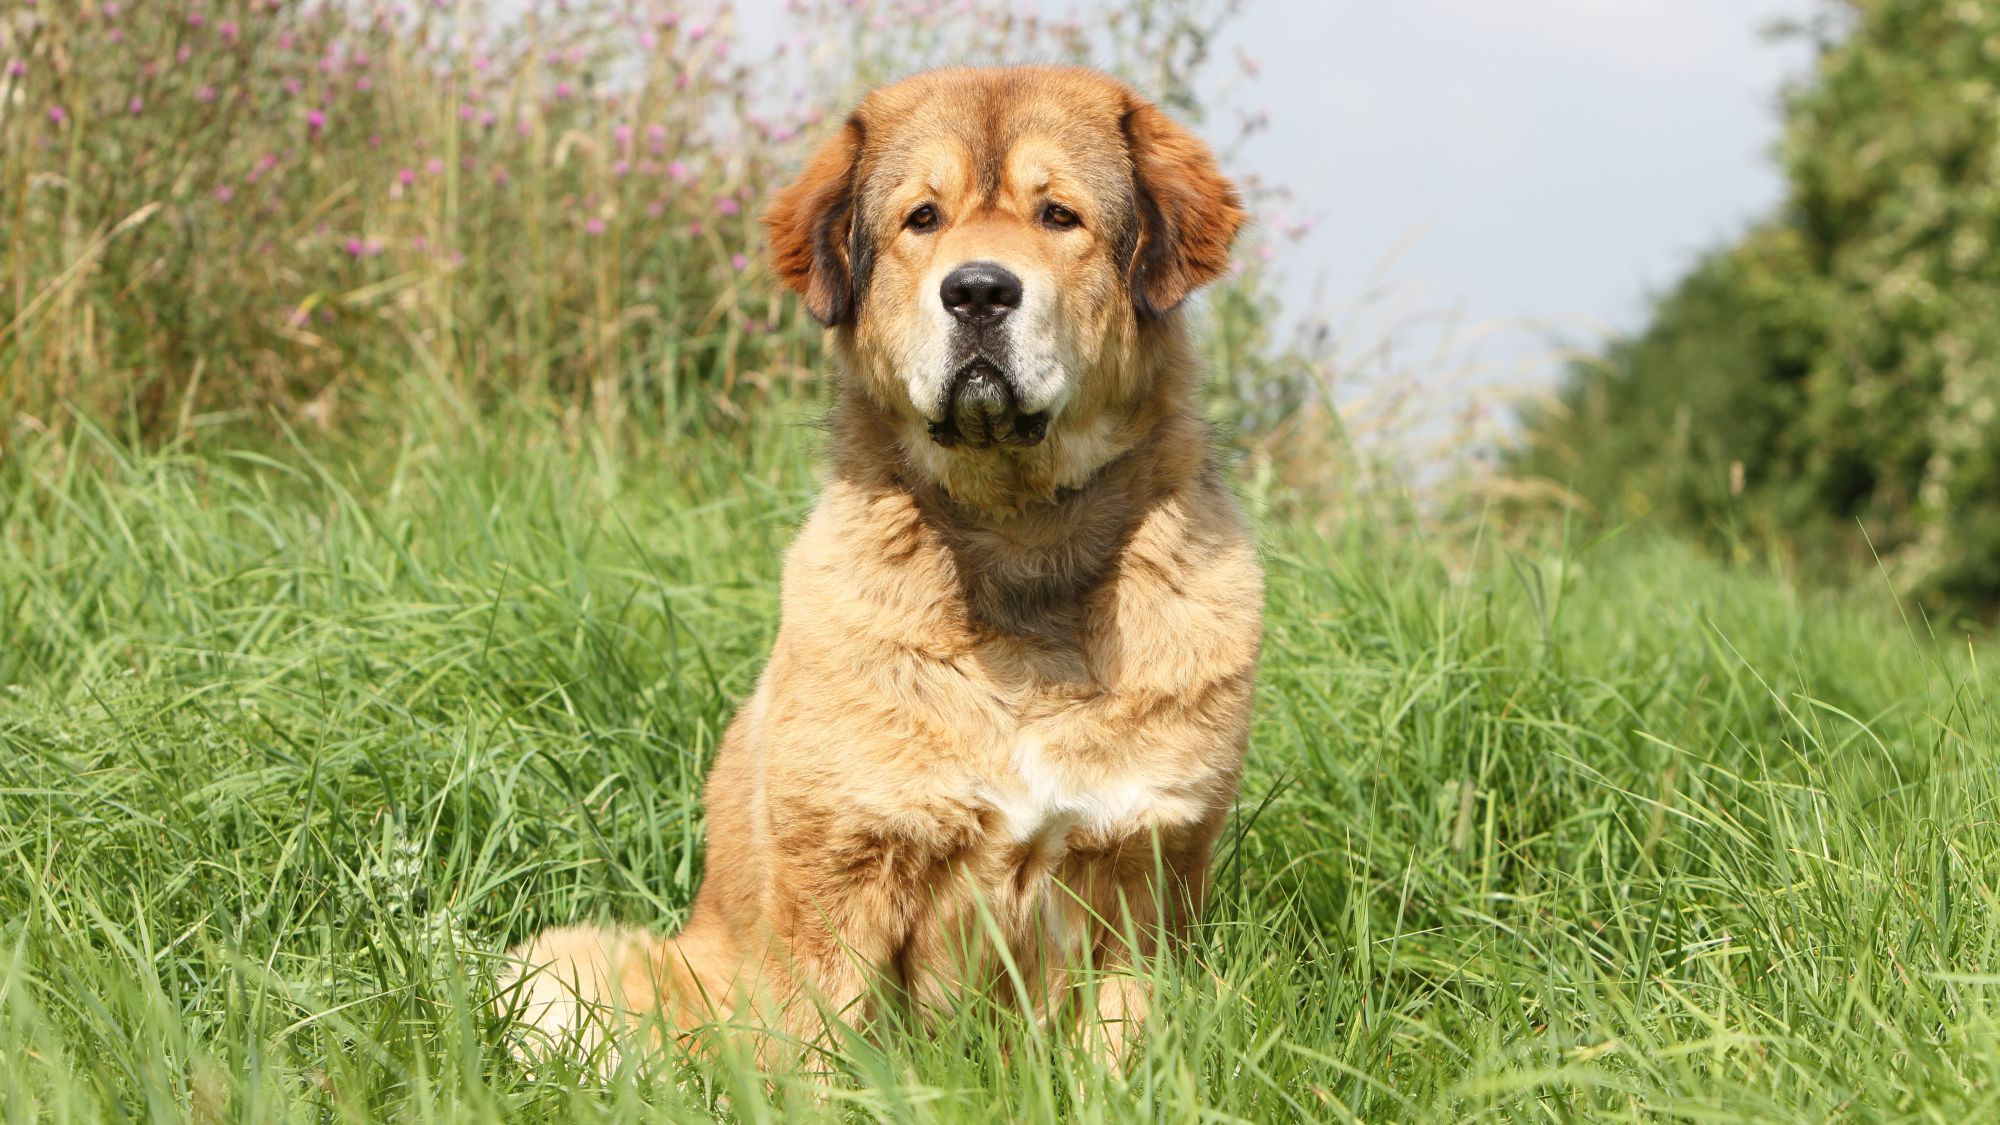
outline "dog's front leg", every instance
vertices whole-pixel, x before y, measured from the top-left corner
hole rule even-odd
[[[1091,1000],[1084,1009],[1086,1033],[1094,1049],[1115,1066],[1126,1066],[1150,1011],[1151,976],[1158,971],[1156,959],[1182,945],[1200,912],[1208,885],[1208,866],[1216,826],[1205,825],[1165,838],[1148,833],[1129,839],[1079,873],[1083,904],[1091,916],[1090,969],[1085,993]]]
[[[897,986],[896,959],[907,930],[908,901],[893,878],[896,864],[864,861],[861,851],[886,847],[880,840],[849,840],[839,833],[818,834],[804,831],[776,833],[776,851],[791,861],[776,870],[766,899],[773,938],[764,973],[773,1006],[767,1026],[777,1029],[798,1050],[837,1045],[849,1029],[867,1024],[875,1013],[875,1000]],[[803,827],[825,822],[802,816],[796,823]]]

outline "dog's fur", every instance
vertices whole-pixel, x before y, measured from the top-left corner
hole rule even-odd
[[[765,217],[778,275],[832,331],[844,372],[831,422],[831,480],[786,558],[779,637],[754,694],[729,729],[707,784],[708,867],[689,921],[675,938],[585,927],[547,931],[517,950],[516,1014],[549,1036],[592,1039],[591,1005],[614,1012],[610,1028],[652,1014],[669,1034],[722,1017],[811,1040],[831,1012],[858,1017],[885,986],[924,1012],[966,990],[1026,991],[1038,1012],[1060,1011],[1083,964],[1112,971],[1095,990],[1097,1016],[1114,1051],[1146,1008],[1138,977],[1116,975],[1186,928],[1202,902],[1211,850],[1239,784],[1258,652],[1263,589],[1253,537],[1215,463],[1195,396],[1196,364],[1178,308],[1189,292],[1221,274],[1243,211],[1204,144],[1122,84],[1084,69],[949,69],[904,80],[869,95]],[[971,261],[1001,264],[1021,279],[1019,302],[997,325],[966,327],[939,300],[946,275]],[[967,370],[1005,380],[1004,400],[977,441],[953,430]]]

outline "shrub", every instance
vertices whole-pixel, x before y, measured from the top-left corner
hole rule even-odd
[[[746,392],[796,382],[817,369],[818,328],[763,275],[756,215],[768,190],[793,167],[825,108],[843,105],[856,84],[949,58],[1084,60],[1091,46],[1082,26],[1014,14],[1010,6],[894,0],[792,4],[793,36],[767,57],[744,61],[724,8],[701,15],[678,3],[538,1],[509,17],[481,4],[305,5],[289,0],[10,5],[0,28],[0,413],[0,442],[20,427],[59,427],[69,414],[122,418],[133,433],[157,438],[229,418],[334,424],[427,385],[476,403],[501,395],[549,399],[577,417],[608,424],[630,417],[709,422],[739,411]],[[1195,0],[1135,0],[1114,13],[1109,43],[1128,69],[1142,64],[1182,112],[1196,112],[1191,83],[1219,18]]]
[[[1777,540],[1813,565],[1867,560],[1878,551],[1896,578],[1938,605],[2000,606],[2000,260],[1991,249],[2000,232],[2000,7],[1957,0],[1848,0],[1831,10],[1844,32],[1822,51],[1815,76],[1790,96],[1783,156],[1791,190],[1783,211],[1739,243],[1708,258],[1658,305],[1650,326],[1574,369],[1559,407],[1530,416],[1531,447],[1520,456],[1527,469],[1569,481],[1590,500],[1621,515],[1660,510],[1717,540]]]

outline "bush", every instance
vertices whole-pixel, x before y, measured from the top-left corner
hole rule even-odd
[[[9,57],[0,138],[0,177],[13,201],[0,225],[9,260],[0,355],[11,389],[4,408],[46,420],[61,402],[93,414],[130,407],[145,432],[210,411],[275,407],[325,420],[343,390],[428,374],[478,391],[533,386],[594,406],[673,399],[680,372],[721,387],[797,366],[800,332],[755,273],[754,193],[778,173],[805,115],[765,121],[752,112],[747,69],[731,60],[728,41],[695,21],[601,5],[548,21],[537,7],[512,24],[476,15],[480,6],[411,5],[404,14],[248,0],[21,6],[5,18],[0,57]]]
[[[1569,481],[1590,501],[1621,515],[1658,511],[1717,540],[1744,543],[1769,538],[1816,567],[1882,558],[1895,577],[1937,605],[2000,606],[2000,261],[1990,245],[2000,233],[2000,7],[1957,0],[1847,0],[1831,9],[1831,25],[1846,29],[1821,54],[1815,76],[1789,97],[1784,162],[1791,190],[1784,209],[1737,244],[1707,258],[1658,306],[1650,326],[1573,370],[1559,407],[1532,415],[1525,468]]]
[[[119,417],[148,439],[231,419],[336,424],[420,386],[442,386],[475,404],[497,395],[545,397],[577,417],[608,423],[628,417],[709,422],[739,411],[748,392],[797,381],[817,370],[819,329],[763,275],[756,213],[811,140],[823,109],[843,106],[858,84],[949,58],[1084,60],[1085,30],[988,6],[918,0],[793,4],[794,36],[769,57],[743,61],[725,10],[700,16],[676,3],[538,1],[523,10],[478,4],[306,5],[287,0],[179,0],[175,2],[12,5],[0,22],[0,406],[11,432],[61,426],[66,416]],[[1220,18],[1197,0],[1134,0],[1111,16],[1115,62],[1146,75],[1181,112],[1199,112],[1190,89]]]

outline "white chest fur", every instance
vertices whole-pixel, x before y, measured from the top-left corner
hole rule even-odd
[[[1033,844],[1046,855],[1061,852],[1076,835],[1117,836],[1198,819],[1200,804],[1180,788],[1164,785],[1135,773],[1083,772],[1051,759],[1039,737],[1024,733],[1013,746],[1006,771],[981,785],[981,798],[1003,816],[1003,832],[1015,843]]]

